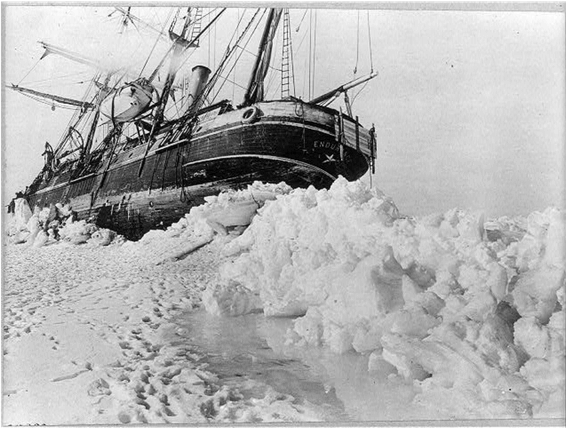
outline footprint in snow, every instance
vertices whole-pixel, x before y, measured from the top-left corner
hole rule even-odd
[[[132,348],[129,342],[125,341],[120,341],[119,344],[120,348],[125,349],[132,349]]]
[[[90,383],[87,390],[87,394],[91,396],[110,395],[111,393],[110,387],[108,383],[102,378],[100,378]]]
[[[131,421],[131,417],[127,412],[121,411],[120,413],[119,411],[118,417],[119,421],[124,424],[129,424]]]

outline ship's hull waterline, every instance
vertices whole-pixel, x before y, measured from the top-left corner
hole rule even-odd
[[[99,226],[112,229],[131,239],[138,239],[150,229],[166,227],[179,219],[193,207],[203,203],[206,196],[217,194],[223,190],[242,188],[256,181],[275,183],[283,181],[293,187],[307,187],[328,188],[340,174],[349,180],[358,179],[366,172],[375,153],[374,140],[369,132],[351,119],[333,110],[296,101],[273,101],[258,104],[250,108],[225,112],[209,111],[199,116],[190,136],[182,136],[162,147],[157,144],[148,149],[145,143],[117,154],[110,164],[102,161],[98,170],[80,177],[72,178],[72,169],[45,179],[27,195],[31,207],[37,206],[41,208],[52,203],[69,203],[80,219],[94,219]]]

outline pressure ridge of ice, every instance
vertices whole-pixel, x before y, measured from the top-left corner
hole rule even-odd
[[[565,264],[564,238],[565,214],[556,208],[533,213],[526,218],[503,218],[487,222],[481,213],[455,210],[418,219],[400,216],[392,200],[377,190],[371,190],[361,183],[339,179],[329,190],[299,189],[266,203],[243,234],[226,245],[223,251],[234,259],[220,267],[219,282],[208,287],[203,297],[204,304],[211,313],[234,315],[260,310],[269,316],[298,316],[287,338],[288,344],[326,346],[338,353],[355,352],[371,354],[368,370],[384,361],[394,366],[399,374],[414,382],[420,392],[414,400],[434,411],[441,404],[457,418],[543,415],[564,402],[564,300]]]
[[[165,231],[151,231],[136,243],[127,242],[131,249],[156,264],[181,258],[213,240],[221,241],[227,262],[220,267],[217,279],[202,293],[203,304],[210,313],[231,317],[261,311],[266,315],[297,317],[285,340],[291,346],[325,346],[337,353],[355,352],[369,355],[368,371],[389,364],[394,375],[412,381],[417,392],[414,402],[429,408],[432,415],[440,409],[456,418],[545,417],[563,412],[565,371],[565,213],[554,207],[522,217],[486,220],[482,213],[455,209],[417,219],[400,215],[393,201],[379,190],[339,178],[329,190],[292,189],[287,186],[256,183],[245,190],[213,196]],[[112,232],[73,219],[63,206],[33,213],[20,202],[10,232],[13,241],[41,247],[56,237],[73,243],[90,242],[101,245],[117,242]]]

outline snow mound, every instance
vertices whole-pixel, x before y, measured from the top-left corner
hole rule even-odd
[[[339,353],[354,351],[371,355],[370,362],[385,360],[396,368],[397,374],[413,382],[419,391],[415,401],[434,410],[440,401],[453,417],[523,417],[558,414],[563,418],[564,384],[564,309],[565,257],[564,242],[565,214],[554,207],[524,218],[506,218],[486,221],[482,213],[457,210],[418,219],[399,216],[393,201],[378,190],[341,178],[328,190],[298,189],[265,204],[242,235],[227,243],[223,253],[233,259],[221,266],[218,283],[209,285],[202,299],[208,312],[224,315],[238,315],[260,310],[270,316],[296,316],[294,327],[287,335],[287,342],[299,345],[324,345]]]

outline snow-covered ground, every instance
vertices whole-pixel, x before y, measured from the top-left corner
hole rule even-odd
[[[204,306],[211,315],[226,317],[262,312],[268,316],[295,317],[286,331],[271,335],[267,342],[272,349],[301,357],[315,370],[325,373],[326,391],[331,391],[347,406],[359,401],[358,420],[457,419],[564,419],[565,212],[552,208],[523,217],[486,220],[481,213],[456,210],[416,219],[399,215],[392,200],[359,182],[349,183],[340,178],[328,192],[256,183],[246,190],[213,197],[166,231],[153,231],[137,242],[129,242],[83,222],[72,222],[69,207],[54,207],[34,214],[19,200],[5,239],[3,287],[3,424],[92,424],[190,422],[292,422],[332,420],[326,403],[296,397],[260,379],[243,376],[241,384],[224,381],[204,349],[191,342],[183,314]],[[392,404],[381,413],[369,411],[385,400]]]

